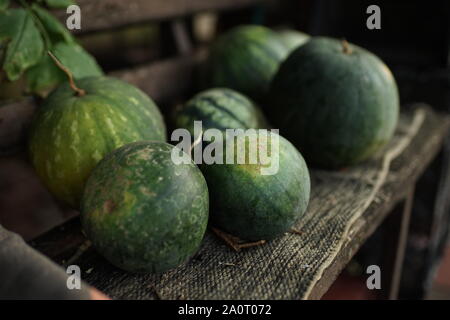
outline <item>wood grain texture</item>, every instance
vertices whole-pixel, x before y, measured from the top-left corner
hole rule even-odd
[[[77,3],[81,10],[81,30],[74,30],[75,33],[96,31],[109,29],[147,21],[162,20],[166,20],[181,16],[189,15],[197,12],[210,10],[219,11],[242,8],[264,2],[264,0],[126,0],[78,0]],[[65,11],[59,10],[54,12],[63,24],[68,16]]]
[[[114,267],[106,261],[92,248],[86,249],[86,240],[81,233],[78,218],[32,242],[34,246],[62,265],[70,260],[81,267],[83,279],[115,298],[138,299],[182,299],[318,299],[323,295],[354,254],[381,223],[389,212],[406,194],[430,162],[435,157],[450,126],[449,116],[437,115],[428,108],[422,108],[415,112],[402,115],[395,137],[386,149],[368,162],[342,171],[330,171],[312,170],[312,197],[306,214],[294,227],[303,233],[289,233],[264,245],[236,252],[232,250],[210,232],[207,232],[201,248],[195,256],[186,264],[163,274],[155,275],[126,273]],[[389,154],[395,155],[387,165],[385,160]]]
[[[199,49],[193,53],[181,56],[139,66],[135,68],[120,71],[116,71],[109,74],[111,76],[117,77],[138,87],[145,92],[157,102],[167,101],[169,99],[175,99],[184,94],[190,91],[195,83],[195,71],[197,67],[206,57],[206,50]]]
[[[205,59],[207,52],[205,49],[199,49],[192,53],[147,64],[141,65],[131,69],[113,71],[109,76],[117,77],[138,87],[148,94],[151,98],[155,100],[159,106],[170,99],[175,100],[189,92],[195,83],[195,71],[199,64]],[[33,98],[26,98],[25,99],[2,106],[0,106],[0,154],[4,154],[13,152],[24,142],[25,134],[37,107]]]
[[[16,149],[18,145],[22,144],[26,138],[26,133],[34,113],[37,108],[33,98],[26,98],[21,100],[15,101],[5,105],[0,106],[0,155],[2,155],[10,153]]]

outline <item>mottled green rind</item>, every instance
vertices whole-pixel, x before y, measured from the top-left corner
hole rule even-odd
[[[275,148],[276,144],[272,143],[270,148],[275,153],[279,149],[279,171],[273,175],[262,175],[260,170],[263,165],[259,164],[220,164],[204,165],[200,167],[207,181],[210,194],[211,208],[210,218],[213,225],[224,231],[243,239],[250,240],[269,240],[280,236],[291,228],[294,223],[305,213],[310,198],[310,178],[307,166],[301,155],[292,144],[282,137],[270,132],[270,136],[279,136],[279,148]],[[265,152],[266,148],[259,140],[256,148]],[[248,158],[251,149],[248,142],[244,147]],[[231,143],[232,139],[227,139],[227,146]]]
[[[288,49],[289,52],[291,52],[295,49],[304,44],[311,38],[308,34],[296,30],[288,29],[284,29],[286,30],[282,30],[278,31],[278,34],[284,44]]]
[[[186,128],[194,137],[194,121],[202,121],[202,126],[203,130],[214,128],[219,130],[234,129],[267,128],[268,125],[260,109],[248,98],[234,90],[225,88],[215,88],[201,92],[188,101],[174,116],[174,124],[176,128]]]
[[[183,153],[183,158],[188,164],[175,165],[171,158],[171,152],[175,147],[163,142],[135,142],[124,146],[105,157],[93,171],[88,180],[82,201],[81,219],[83,230],[98,251],[115,266],[131,272],[147,272],[160,273],[184,263],[198,248],[206,230],[208,218],[208,189],[203,175],[187,154]]]
[[[31,128],[29,143],[29,152],[32,164],[40,178],[55,197],[78,209],[84,185],[92,169],[106,154],[127,143],[143,140],[166,141],[166,129],[161,115],[157,107],[151,99],[141,91],[133,86],[118,79],[103,77],[90,77],[75,81],[78,86],[86,91],[85,96],[76,96],[67,83],[60,86],[46,99],[38,111]]]
[[[291,54],[281,66],[273,81],[270,93],[270,106],[266,111],[274,125],[280,129],[280,133],[296,145],[310,165],[327,168],[339,168],[355,164],[368,158],[389,141],[395,130],[399,112],[399,97],[395,80],[387,66],[375,55],[355,45],[350,45],[352,52],[348,54],[343,52],[343,42],[334,39],[318,37],[310,40]]]
[[[253,25],[238,26],[223,35],[213,44],[207,64],[207,74],[206,87],[225,87],[234,89],[247,95],[257,100],[261,100],[267,92],[270,83],[280,64],[288,54],[288,50],[276,33],[266,27]]]

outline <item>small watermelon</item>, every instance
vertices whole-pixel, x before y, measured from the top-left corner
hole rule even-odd
[[[293,145],[282,137],[269,131],[261,130],[248,130],[248,132],[237,134],[236,138],[227,137],[222,155],[223,164],[201,165],[201,169],[206,179],[210,193],[211,209],[211,223],[220,229],[240,238],[248,240],[269,240],[281,235],[289,229],[305,212],[309,201],[310,191],[310,178],[307,166],[301,155]],[[270,150],[271,161],[262,161],[262,154],[266,154]],[[226,161],[227,157],[233,158],[232,163]],[[227,156],[231,149],[235,153]],[[244,142],[238,144],[239,139]]]
[[[295,49],[304,44],[311,38],[308,34],[296,30],[290,29],[284,29],[279,31],[278,32],[278,33],[282,41],[288,49],[290,53],[291,52]]]
[[[368,158],[389,141],[395,130],[399,112],[399,97],[396,82],[388,67],[376,56],[364,49],[346,42],[324,37],[315,37],[289,55],[272,82],[269,106],[266,111],[274,125],[291,141],[299,148],[309,164],[321,167],[334,169],[356,164]]]
[[[46,99],[37,114],[32,124],[29,141],[29,152],[31,160],[38,175],[54,196],[74,207],[78,207],[85,182],[94,166],[108,153],[127,143],[142,140],[166,140],[165,124],[157,107],[149,97],[134,86],[117,79],[105,77],[89,77],[77,81],[77,86],[85,91],[85,95],[76,95],[67,82],[60,86]]]
[[[174,146],[163,142],[152,142],[142,141],[125,145],[106,156],[93,171],[87,182],[81,205],[81,219],[83,230],[94,246],[106,259],[119,268],[133,272],[150,272],[159,273],[175,267],[186,261],[198,248],[206,230],[208,218],[208,189],[203,175],[187,154],[183,153],[185,164],[176,165],[171,159]]]
[[[210,53],[207,63],[208,76],[206,82],[206,87],[226,87],[234,89],[247,95],[257,100],[262,100],[268,88],[270,83],[280,64],[288,54],[288,50],[281,40],[277,33],[263,26],[251,25],[237,26],[219,37],[212,47]]]
[[[267,128],[267,123],[260,109],[248,98],[234,90],[225,88],[215,88],[198,93],[174,114],[174,124],[176,128],[185,128],[189,130],[192,136],[194,136],[194,121],[202,121],[203,130],[214,128],[221,130],[229,129],[234,129]]]

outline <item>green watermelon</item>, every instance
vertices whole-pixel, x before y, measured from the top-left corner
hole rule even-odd
[[[324,37],[317,37],[312,39],[289,55],[274,78],[270,93],[270,106],[266,110],[274,124],[284,136],[295,144],[305,157],[308,163],[319,167],[335,169],[355,164],[368,158],[389,141],[395,130],[399,112],[399,97],[396,82],[388,67],[376,56],[364,49],[346,42]]]
[[[281,235],[289,229],[305,212],[309,201],[310,191],[310,179],[307,166],[301,155],[293,145],[282,137],[269,131],[265,133],[254,131],[236,135],[242,139],[245,139],[245,143],[236,143],[237,139],[227,136],[223,155],[223,164],[217,164],[204,165],[200,167],[206,179],[210,193],[211,209],[210,217],[211,223],[220,229],[240,238],[248,240],[269,240]],[[271,151],[272,161],[264,163],[261,159],[261,154],[266,152]],[[227,153],[234,149],[234,163],[226,162]],[[245,155],[245,161],[238,162],[238,154]],[[273,166],[271,172],[262,172],[263,168],[268,169]],[[253,157],[258,160],[252,164],[249,160]],[[266,136],[266,140],[261,139]]]
[[[174,124],[176,128],[185,128],[189,130],[192,136],[194,136],[194,121],[202,121],[203,130],[213,128],[224,130],[228,128],[232,129],[267,128],[267,123],[260,109],[248,98],[234,90],[225,88],[214,88],[199,93],[191,99],[181,108],[174,114]]]
[[[291,52],[295,49],[304,44],[311,38],[308,34],[296,30],[290,29],[284,29],[279,31],[278,32],[278,33],[282,41],[288,49],[290,53]]]
[[[263,26],[251,25],[237,26],[219,37],[212,47],[210,53],[207,63],[208,76],[206,82],[206,87],[226,87],[234,89],[247,95],[257,100],[262,100],[269,86],[271,80],[278,69],[280,64],[288,54],[288,50],[279,37],[277,33]]]
[[[187,154],[183,153],[185,164],[175,165],[171,158],[173,152],[180,149],[163,142],[142,141],[125,145],[109,154],[96,166],[86,184],[81,206],[81,219],[83,230],[94,246],[106,259],[119,268],[133,272],[150,272],[159,273],[175,267],[187,260],[198,249],[207,227],[209,202],[207,185],[201,172]]]
[[[89,77],[77,81],[77,85],[87,93],[81,96],[75,94],[68,83],[61,85],[47,98],[39,109],[32,124],[29,141],[29,152],[31,160],[38,175],[53,195],[77,209],[85,182],[94,166],[108,153],[127,143],[142,140],[166,140],[165,124],[157,107],[149,97],[134,86],[117,79],[105,77]]]

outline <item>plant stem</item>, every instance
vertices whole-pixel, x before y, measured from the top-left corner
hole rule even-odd
[[[344,39],[342,40],[343,52],[346,54],[350,54],[352,53],[352,49],[351,49],[350,45],[346,39]]]
[[[48,50],[48,55],[52,58],[56,65],[68,76],[70,87],[75,91],[78,96],[82,96],[86,94],[85,90],[78,88],[75,83],[73,77],[72,73],[49,51]]]

